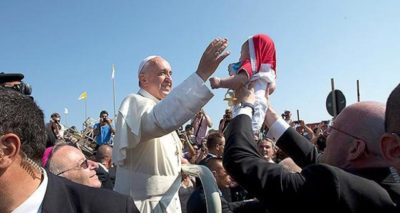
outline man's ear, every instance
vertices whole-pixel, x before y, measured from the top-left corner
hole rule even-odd
[[[399,136],[393,134],[387,133],[386,133],[381,137],[380,144],[381,152],[385,159],[390,164],[398,169],[400,169],[400,140]]]
[[[349,150],[348,151],[348,157],[347,157],[349,161],[355,160],[359,158],[364,154],[366,154],[366,145],[364,141],[356,139],[354,139],[351,145]]]
[[[147,81],[147,79],[144,73],[143,72],[139,74],[139,80],[142,87],[145,85],[146,85]]]
[[[18,136],[14,134],[10,133],[1,136],[0,139],[0,168],[5,169],[3,168],[8,168],[15,160],[15,158],[19,155],[21,144],[21,142]]]
[[[216,171],[212,171],[213,176],[216,178],[217,178],[217,176]]]

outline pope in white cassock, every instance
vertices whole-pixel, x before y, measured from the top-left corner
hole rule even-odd
[[[137,94],[130,94],[123,101],[119,109],[116,125],[116,134],[114,139],[113,160],[117,167],[115,191],[132,196],[138,209],[142,212],[182,212],[178,195],[181,179],[180,173],[181,169],[181,142],[175,131],[182,125],[194,116],[213,96],[211,90],[206,86],[205,82],[215,71],[223,59],[228,56],[230,52],[223,52],[227,46],[227,39],[216,39],[211,42],[202,55],[197,71],[190,76],[172,91],[172,74],[170,64],[160,56],[150,56],[143,60],[139,67],[138,75],[140,89]]]

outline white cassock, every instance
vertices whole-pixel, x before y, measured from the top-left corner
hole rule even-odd
[[[181,172],[181,142],[175,131],[177,129],[195,115],[213,96],[212,92],[198,75],[194,73],[172,91],[167,97],[160,101],[141,88],[137,94],[131,94],[124,99],[119,110],[116,126],[116,134],[114,139],[113,156],[113,161],[117,166],[116,180],[114,190],[118,192],[132,196],[138,209],[142,212],[181,212],[180,204],[178,193],[181,181],[180,170]]]

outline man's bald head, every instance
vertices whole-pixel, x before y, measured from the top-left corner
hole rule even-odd
[[[379,142],[380,138],[384,132],[384,124],[385,106],[383,103],[368,101],[353,104],[343,110],[334,122],[340,122],[340,126],[350,132],[354,135],[358,136],[363,139],[368,143],[367,145],[371,152],[375,153],[379,153]]]
[[[231,183],[231,178],[227,173],[224,167],[223,166],[222,159],[218,158],[212,158],[210,159],[209,159],[206,165],[211,171],[216,179],[217,184],[219,188],[228,188]]]
[[[379,144],[380,138],[384,132],[384,118],[385,108],[384,104],[376,102],[359,102],[346,107],[336,118],[329,129],[329,135],[326,142],[326,148],[322,157],[321,161],[328,164],[342,168],[358,168],[376,166],[381,166],[384,162],[380,151]]]
[[[368,145],[375,146],[377,145],[380,138],[384,131],[384,122],[385,106],[383,103],[370,101],[366,101],[353,104],[346,108],[346,113],[343,113],[343,116],[338,117],[338,119],[343,119],[343,125],[353,133],[361,137],[371,144]]]
[[[107,167],[111,166],[112,154],[112,147],[106,144],[104,144],[99,147],[96,153],[96,161],[100,163],[101,163]]]
[[[391,93],[387,101],[386,107],[385,120],[385,128],[386,132],[400,132],[400,83]]]

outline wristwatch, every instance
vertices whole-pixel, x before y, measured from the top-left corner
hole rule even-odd
[[[254,104],[253,104],[246,102],[241,102],[241,103],[240,107],[243,108],[247,107],[251,108],[252,112],[252,115],[254,115],[254,110],[255,112],[254,108]]]

